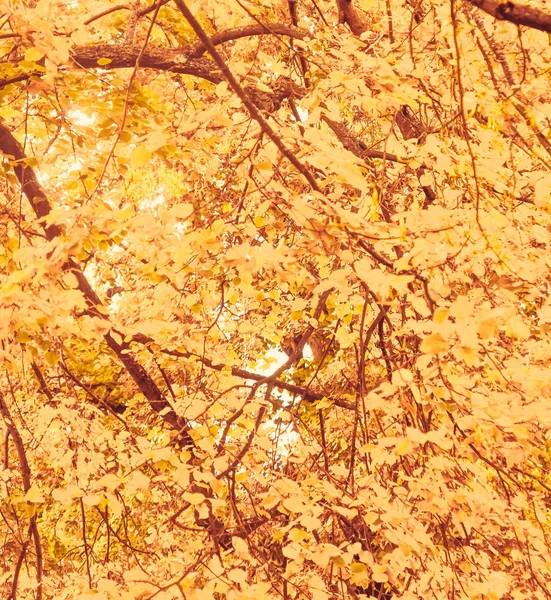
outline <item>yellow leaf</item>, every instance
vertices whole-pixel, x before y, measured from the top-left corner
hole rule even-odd
[[[449,348],[449,344],[440,334],[436,333],[437,334],[432,334],[425,338],[421,344],[420,348],[422,353],[429,354],[437,354],[441,352],[446,352]]]
[[[505,332],[507,336],[516,339],[524,340],[530,337],[530,328],[524,322],[519,315],[514,316],[507,322]]]
[[[269,495],[262,499],[261,505],[266,508],[269,509],[273,508],[278,505],[281,500],[282,499],[278,496],[274,495]]]
[[[386,568],[380,565],[374,564],[372,567],[372,575],[373,581],[380,583],[388,582],[388,577],[386,573]]]
[[[120,210],[116,213],[115,218],[120,221],[126,221],[128,220],[135,215],[135,211],[133,205],[129,205],[124,208]]]
[[[232,536],[232,544],[235,550],[238,554],[249,555],[249,550],[247,542],[243,539],[239,537],[235,536]]]
[[[122,480],[116,474],[108,473],[99,479],[97,482],[98,485],[113,490],[122,484]]]
[[[41,503],[45,501],[45,499],[41,491],[33,484],[30,488],[25,495],[24,500],[31,503]]]
[[[268,223],[268,219],[266,217],[257,215],[253,219],[253,221],[256,227],[259,228],[264,226]]]
[[[126,486],[126,490],[130,493],[134,492],[141,489],[148,490],[150,483],[150,478],[146,476],[146,475],[139,471],[135,471],[130,481]]]
[[[536,182],[534,186],[534,204],[539,208],[545,208],[550,199],[551,174],[546,174]]]
[[[528,428],[523,425],[517,424],[514,425],[509,428],[518,440],[525,440],[529,438],[530,437],[530,433],[528,429]]]
[[[450,315],[458,319],[464,320],[469,317],[473,310],[473,305],[471,301],[465,296],[458,296],[450,308]]]
[[[28,333],[24,331],[20,331],[16,334],[15,340],[19,343],[25,343],[29,342],[31,338],[30,337]]]
[[[497,336],[499,331],[496,320],[493,318],[489,318],[480,322],[477,333],[481,339],[488,339]]]
[[[365,587],[369,584],[369,577],[366,565],[362,563],[356,562],[351,564],[350,568],[352,576],[351,575],[350,581],[351,583]]]
[[[296,559],[299,555],[299,551],[294,547],[294,543],[286,546],[282,549],[282,553],[285,557],[291,559],[289,560],[293,560]]]
[[[301,529],[294,527],[289,531],[289,532],[288,536],[291,541],[296,542],[300,542],[309,537],[309,534],[305,531]]]
[[[410,439],[405,438],[399,442],[396,446],[395,449],[395,453],[399,456],[403,456],[407,454],[412,451],[413,447],[413,445]]]
[[[399,369],[392,374],[392,383],[398,387],[406,385],[413,381],[414,377],[413,373],[406,369]]]
[[[217,113],[213,118],[212,123],[220,127],[230,127],[233,125],[233,121],[225,114],[221,113]]]
[[[437,308],[434,313],[433,320],[436,324],[441,324],[446,320],[450,313],[451,312],[447,309],[443,308]]]
[[[200,504],[205,500],[205,496],[201,493],[187,492],[183,495],[185,501],[194,506],[196,506]]]
[[[189,203],[180,203],[173,206],[170,210],[170,214],[176,218],[182,219],[186,219],[193,213],[194,209],[193,205]]]
[[[246,584],[247,579],[247,575],[246,571],[242,569],[235,568],[228,571],[228,577],[230,580],[240,584]]]
[[[317,517],[312,516],[308,515],[304,515],[300,520],[300,524],[310,531],[321,528],[322,524],[321,520]]]
[[[70,288],[73,289],[77,289],[79,284],[76,276],[72,272],[68,272],[63,275],[63,280],[66,285]]]
[[[135,168],[141,167],[148,163],[151,159],[152,153],[144,146],[137,146],[132,152],[130,159],[130,165]]]
[[[369,188],[366,179],[364,178],[360,169],[356,164],[351,162],[351,163],[342,164],[338,163],[332,165],[339,176],[339,180],[360,190],[365,192]]]
[[[465,346],[461,346],[459,349],[459,355],[464,362],[465,362],[467,366],[471,367],[473,366],[478,355],[478,353],[475,349]]]
[[[84,45],[86,41],[87,37],[86,29],[82,26],[81,26],[71,33],[71,40],[77,45]]]
[[[225,80],[216,86],[215,91],[218,97],[221,97],[225,95],[228,91],[228,84]]]
[[[71,504],[75,498],[83,497],[83,491],[75,485],[70,485],[65,488],[58,488],[52,492],[52,498],[57,502],[59,502],[65,506],[67,506]]]
[[[52,366],[56,365],[60,360],[60,358],[58,354],[54,352],[48,351],[45,355],[45,359],[48,364]]]
[[[100,504],[101,500],[101,496],[100,496],[96,494],[92,494],[83,497],[82,500],[83,503],[88,506],[96,506]]]
[[[32,48],[27,49],[25,53],[25,61],[34,62],[38,61],[44,56],[44,52],[43,52],[39,49],[35,47],[30,47]]]

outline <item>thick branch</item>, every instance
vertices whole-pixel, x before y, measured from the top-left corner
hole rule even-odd
[[[529,6],[509,1],[504,2],[500,2],[496,0],[466,0],[498,20],[505,20],[518,25],[522,25],[549,33],[551,33],[551,14],[539,8]]]
[[[72,49],[73,64],[78,68],[110,70],[124,68],[134,68],[139,56],[140,68],[146,68],[193,76],[206,80],[216,85],[224,80],[221,71],[213,61],[203,57],[199,58],[190,58],[186,49],[178,49],[147,47],[141,55],[142,47],[137,45],[113,44],[99,44],[91,46],[79,46]],[[247,86],[245,90],[255,106],[270,112],[278,109],[282,101],[292,94],[297,97],[304,95],[304,90],[295,84],[288,78],[280,77],[270,92],[262,91],[253,86]],[[0,89],[14,83],[27,80],[33,77],[40,77],[43,73],[36,71],[4,80],[0,79]],[[99,59],[109,59],[108,64],[98,64]],[[199,46],[194,46],[196,53]]]
[[[46,217],[51,211],[51,207],[48,200],[39,183],[33,169],[26,164],[26,157],[22,147],[19,143],[12,135],[8,128],[0,123],[0,151],[9,159],[13,159],[13,168],[17,178],[20,183],[22,192],[28,199],[37,217],[42,218]],[[46,235],[49,241],[61,234],[60,230],[56,225],[51,225],[45,228]]]
[[[140,68],[149,68],[200,77],[216,84],[223,80],[222,74],[213,61],[203,58],[190,58],[184,49],[173,49],[161,47],[147,47],[140,57]],[[72,49],[72,58],[75,64],[82,68],[98,68],[105,69],[130,68],[135,67],[137,59],[142,49],[140,45],[126,45],[99,44],[91,46],[80,46]],[[107,64],[98,65],[99,59],[107,59],[111,62]]]
[[[135,67],[139,55],[140,57],[140,67],[194,76],[207,80],[215,84],[219,83],[224,79],[217,65],[211,60],[204,58],[205,48],[203,43],[199,41],[186,48],[148,47],[144,50],[140,45],[126,44],[109,44],[105,43],[88,46],[76,46],[70,51],[74,65],[80,68],[98,68],[106,70]],[[306,37],[307,32],[291,25],[277,24],[256,24],[217,32],[210,39],[214,46],[245,37],[268,34],[283,35],[299,39]],[[4,80],[0,79],[0,89],[10,84],[26,80],[33,76],[39,77],[42,73],[38,71],[34,73],[27,73]],[[266,93],[256,92],[257,99],[266,104]],[[98,64],[99,59],[108,59],[108,64]],[[129,8],[123,5],[114,8],[118,9]],[[108,14],[113,9],[99,15]]]
[[[284,24],[257,24],[236,28],[230,29],[213,34],[210,38],[211,43],[215,46],[231,41],[247,37],[271,34],[276,35],[282,35],[298,39],[304,39],[308,34],[308,32],[300,28]],[[191,58],[200,58],[205,54],[206,50],[205,46],[200,41],[187,48],[187,56]]]
[[[367,22],[354,6],[352,0],[337,0],[337,4],[339,19],[339,23],[347,24],[354,35],[359,36],[368,29],[368,24]]]
[[[393,154],[367,148],[363,142],[358,139],[356,135],[349,131],[345,125],[332,120],[324,114],[321,118],[326,122],[342,144],[344,148],[363,160],[373,159],[373,158],[386,160],[403,164],[407,164],[407,161]]]

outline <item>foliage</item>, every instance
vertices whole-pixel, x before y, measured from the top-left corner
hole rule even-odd
[[[63,2],[0,0],[0,148],[2,155],[0,282],[0,410],[4,440],[0,482],[0,589],[6,598],[184,599],[309,598],[316,600],[367,598],[509,600],[551,597],[550,527],[551,327],[550,285],[551,183],[549,14],[540,6],[435,0],[261,2],[236,0],[119,5],[104,0]]]

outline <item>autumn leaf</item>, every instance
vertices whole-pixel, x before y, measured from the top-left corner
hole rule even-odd
[[[427,354],[436,354],[448,351],[449,349],[449,343],[443,338],[441,334],[435,333],[437,334],[432,334],[424,338],[422,342],[420,347],[421,351]]]
[[[130,165],[135,168],[139,168],[147,164],[151,160],[152,154],[145,146],[137,146],[132,152],[130,158]]]

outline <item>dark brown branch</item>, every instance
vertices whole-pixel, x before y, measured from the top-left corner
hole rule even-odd
[[[224,79],[213,62],[205,58],[191,59],[186,55],[184,49],[177,49],[148,47],[141,53],[143,49],[140,45],[108,44],[97,44],[90,46],[78,46],[73,48],[71,52],[74,67],[79,68],[109,70],[124,68],[134,68],[139,56],[140,60],[140,68],[148,68],[199,77],[217,85]],[[28,80],[32,77],[41,77],[44,73],[37,70],[5,79],[0,79],[0,89],[14,83]],[[98,64],[99,59],[109,59],[109,64]]]
[[[214,34],[209,38],[213,46],[220,45],[227,42],[247,37],[271,34],[274,35],[282,35],[298,39],[304,39],[308,34],[308,32],[300,28],[284,24],[272,23],[268,24],[256,24],[225,30]],[[186,54],[190,58],[200,58],[205,54],[206,48],[200,41],[187,48]]]
[[[349,131],[347,127],[342,123],[335,122],[323,114],[322,118],[329,126],[335,134],[345,149],[351,152],[355,155],[363,160],[372,159],[381,159],[404,164],[407,164],[407,160],[401,158],[396,155],[382,151],[367,148],[363,142],[357,138],[355,134]]]
[[[91,46],[79,46],[72,49],[71,55],[74,62],[80,68],[97,68],[109,70],[114,69],[135,67],[139,55],[140,57],[140,67],[160,70],[200,77],[216,84],[220,83],[223,79],[222,75],[214,62],[204,58],[191,59],[184,49],[175,49],[160,47],[148,47],[140,54],[142,47],[138,45],[130,45],[99,44]],[[109,64],[98,65],[99,59],[109,59]]]
[[[41,391],[45,394],[49,401],[53,401],[53,395],[48,386],[43,375],[35,361],[34,360],[31,364],[32,369],[39,383]]]
[[[146,68],[193,76],[206,80],[216,85],[225,79],[214,62],[206,58],[190,58],[186,53],[186,49],[178,49],[149,47],[145,49],[137,45],[111,44],[98,44],[91,46],[79,46],[72,49],[73,67],[79,68],[109,70],[124,68],[135,68],[139,57],[140,68]],[[272,92],[261,91],[252,86],[245,88],[247,95],[255,106],[270,112],[278,109],[282,101],[292,94],[297,97],[303,96],[304,90],[291,82],[289,78],[281,77],[272,87]],[[37,71],[16,76],[8,79],[0,80],[0,89],[17,82],[26,81],[33,77],[39,77],[44,73]],[[98,64],[99,59],[107,59],[111,61],[106,64]]]
[[[529,6],[509,1],[503,2],[496,0],[466,0],[469,2],[495,18],[495,19],[508,21],[517,25],[522,25],[545,32],[551,33],[551,14],[539,8]]]
[[[13,159],[13,167],[15,175],[20,183],[23,194],[27,197],[38,219],[42,219],[48,216],[52,210],[48,200],[39,183],[33,169],[26,164],[26,157],[22,147],[19,143],[12,135],[8,128],[0,123],[0,151],[9,159]],[[54,225],[45,226],[46,235],[49,241],[61,234],[61,231],[58,226]]]
[[[367,22],[354,6],[352,0],[337,0],[338,15],[339,23],[348,25],[353,34],[359,36],[368,29],[368,24]]]
[[[20,433],[12,417],[4,397],[0,392],[0,413],[1,414],[8,432],[12,439],[18,456],[19,466],[23,483],[23,488],[26,494],[31,488],[31,473],[26,454],[24,443]],[[37,588],[36,596],[37,600],[42,600],[43,558],[42,547],[37,525],[37,517],[34,513],[30,520],[29,529],[29,536],[32,536],[34,543],[36,558],[36,566]],[[26,554],[28,546],[28,542],[24,542],[22,547],[12,583],[12,590],[10,596],[13,600],[16,598],[19,572]]]

